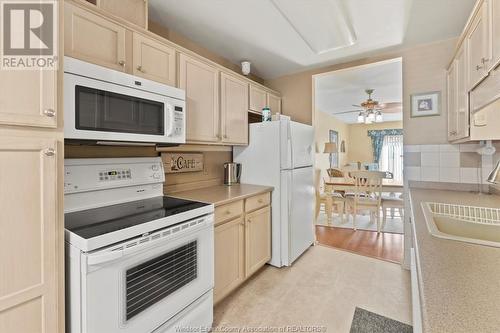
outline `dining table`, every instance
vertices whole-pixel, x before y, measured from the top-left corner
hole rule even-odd
[[[326,177],[324,180],[324,184],[329,187],[330,191],[347,191],[351,192],[355,191],[355,183],[354,179],[347,179],[344,177]],[[382,182],[382,192],[395,193],[404,193],[404,184],[393,179],[386,179],[384,178]]]
[[[343,177],[325,177],[324,180],[325,190],[332,193],[337,191],[348,192],[355,192],[356,188],[354,179],[351,179]],[[384,178],[382,182],[382,193],[389,193],[393,194],[398,193],[402,194],[404,191],[404,184],[393,179]],[[326,196],[326,209],[327,221],[331,222],[332,218],[332,210],[335,199],[331,196]],[[344,204],[343,204],[342,210],[346,209]],[[342,212],[342,221],[344,218]]]

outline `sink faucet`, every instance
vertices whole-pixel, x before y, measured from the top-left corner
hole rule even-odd
[[[488,182],[494,184],[498,184],[500,181],[500,160],[499,160],[496,165],[494,169],[492,170],[487,179]]]

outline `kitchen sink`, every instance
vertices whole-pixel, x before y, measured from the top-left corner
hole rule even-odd
[[[500,209],[496,208],[479,207],[431,202],[423,202],[422,206],[427,226],[430,233],[436,237],[487,246],[500,247]]]

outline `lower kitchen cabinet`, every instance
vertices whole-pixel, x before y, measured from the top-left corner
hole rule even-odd
[[[215,241],[215,279],[214,302],[216,302],[224,297],[245,280],[244,264],[244,253],[245,247],[244,240],[244,221],[241,217],[215,227],[214,237]]]
[[[245,260],[246,266],[246,276],[249,276],[255,272],[267,262],[271,259],[271,225],[270,208],[266,207],[246,215],[245,228],[245,252],[246,256]]]
[[[247,198],[244,205],[246,210],[242,211],[243,200],[238,201],[216,207],[215,213],[214,248],[215,276],[214,303],[218,302],[228,295],[269,261],[271,257],[271,217],[270,194],[266,193]]]
[[[60,312],[64,305],[59,304],[60,291],[59,286],[62,269],[59,265],[63,251],[62,242],[63,236],[58,211],[59,207],[56,199],[58,191],[57,174],[58,167],[57,142],[53,138],[0,136],[0,208],[2,212],[0,223],[0,312],[0,332],[61,332],[59,324]]]

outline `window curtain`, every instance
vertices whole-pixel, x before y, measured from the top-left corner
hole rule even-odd
[[[372,139],[373,157],[374,163],[379,163],[383,145],[384,139],[385,136],[390,135],[397,135],[402,136],[403,134],[403,130],[401,129],[387,129],[383,130],[369,130],[368,132],[368,136]]]
[[[403,183],[403,135],[386,135],[383,140],[383,144],[380,159],[379,166],[379,170],[384,171],[388,171],[392,173],[394,177],[394,181],[398,183]]]

